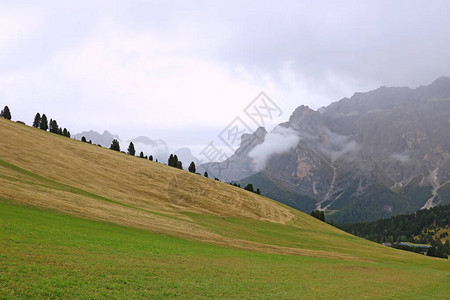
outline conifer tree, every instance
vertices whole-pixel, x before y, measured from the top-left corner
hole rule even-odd
[[[42,130],[47,131],[48,129],[48,122],[47,118],[45,114],[43,114],[41,118],[41,119],[39,127]]]
[[[168,166],[173,166],[173,163],[174,159],[173,154],[170,154],[168,161]]]
[[[312,216],[324,222],[325,222],[325,216],[324,211],[317,210],[313,210],[311,213],[311,217]]]
[[[192,173],[195,173],[196,171],[196,167],[194,162],[192,161],[188,168],[188,171]]]
[[[87,142],[86,138],[84,137],[86,136],[82,136],[81,141],[83,142]]]
[[[209,173],[205,171],[204,173],[204,177],[209,178],[208,174]]]
[[[119,151],[120,153],[120,145],[118,140],[116,139],[114,139],[111,144],[110,149],[115,151]]]
[[[36,128],[39,128],[40,127],[41,117],[40,113],[38,113],[40,112],[36,113],[33,123],[33,125],[32,126]]]
[[[153,156],[151,154],[149,157],[150,162],[151,161],[153,161]]]
[[[320,211],[320,214],[319,219],[324,222],[325,222],[325,216],[324,211]]]
[[[253,185],[249,183],[248,185],[247,183],[247,185],[244,189],[248,191],[254,192]]]
[[[181,161],[177,161],[176,169],[177,168],[183,170],[182,163]]]
[[[63,136],[67,137],[68,136],[68,132],[66,128],[64,128],[62,133],[63,135]]]
[[[10,110],[8,106],[5,106],[3,110],[1,111],[0,116],[6,119],[11,120],[11,114]]]
[[[135,148],[133,142],[130,142],[128,149],[128,154],[134,156],[135,156],[135,151],[136,153]]]
[[[144,153],[141,151],[139,156],[140,158],[144,158]]]
[[[59,127],[56,120],[54,120],[50,119],[49,126],[49,131],[53,133],[58,134],[59,132]]]
[[[261,192],[259,188],[257,188],[256,193],[257,194],[259,194],[260,196]]]

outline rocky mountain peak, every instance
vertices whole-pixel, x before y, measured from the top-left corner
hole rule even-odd
[[[323,128],[323,122],[321,113],[313,110],[307,106],[302,105],[295,109],[295,110],[290,117],[288,122],[281,125],[284,126],[289,127],[299,132],[304,135],[312,135],[317,136],[322,134]]]
[[[306,105],[302,105],[298,107],[297,107],[291,115],[289,120],[290,122],[292,121],[301,119],[312,115],[316,113],[316,112],[307,106]]]
[[[427,93],[430,99],[431,98],[435,98],[444,97],[448,98],[450,94],[450,77],[448,76],[441,76],[433,82],[430,86],[426,87]]]
[[[250,134],[249,133],[245,133],[241,135],[241,140],[239,149],[235,152],[241,153],[243,152],[247,153],[248,152],[248,148],[252,149],[254,145],[255,145],[263,141],[266,134],[267,134],[267,130],[263,127],[258,127],[256,131]]]

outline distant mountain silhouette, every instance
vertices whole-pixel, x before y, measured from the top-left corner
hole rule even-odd
[[[118,135],[114,135],[110,133],[110,132],[106,130],[101,134],[93,130],[89,130],[91,131],[84,131],[80,133],[73,135],[73,139],[81,140],[83,136],[85,137],[87,141],[91,140],[93,144],[98,144],[102,146],[103,147],[109,148],[113,139],[117,139],[120,143],[120,139]]]

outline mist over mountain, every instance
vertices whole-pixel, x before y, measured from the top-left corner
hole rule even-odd
[[[221,172],[224,180],[240,180],[244,183],[249,182],[261,187],[262,193],[277,200],[305,211],[316,209],[326,210],[329,216],[340,222],[372,220],[450,202],[450,77],[441,77],[429,85],[413,89],[405,87],[382,87],[366,93],[357,93],[316,111],[302,105],[293,112],[288,121],[279,125],[271,132],[249,146],[244,153],[234,153],[238,158],[220,164],[229,168]]]
[[[137,155],[142,151],[146,156],[152,155],[156,159],[164,163],[170,155],[168,145],[164,141],[160,139],[154,140],[148,137],[144,136],[140,136],[127,141],[126,142],[126,148],[132,141],[135,147]]]
[[[238,180],[251,175],[255,173],[255,166],[251,159],[248,157],[249,152],[262,143],[267,133],[266,129],[263,127],[259,127],[254,133],[250,134],[246,133],[241,136],[240,142],[240,146],[232,156],[221,162],[212,162],[203,164],[199,167],[202,172],[207,171],[211,175],[227,182]]]
[[[191,149],[186,147],[184,147],[174,151],[174,153],[172,154],[177,155],[178,160],[182,162],[183,166],[183,167],[186,171],[188,167],[191,162],[195,162],[197,169],[200,164],[198,160],[192,153]]]

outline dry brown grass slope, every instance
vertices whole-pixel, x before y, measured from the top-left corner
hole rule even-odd
[[[160,164],[81,142],[6,120],[0,118],[0,198],[23,204],[54,210],[78,217],[115,223],[127,226],[233,247],[274,253],[295,254],[343,259],[370,260],[375,245],[355,238],[316,219],[266,198],[229,185]],[[407,259],[395,252],[378,248],[385,258]],[[263,224],[262,228],[254,229],[254,224]],[[284,228],[290,228],[285,233]]]

